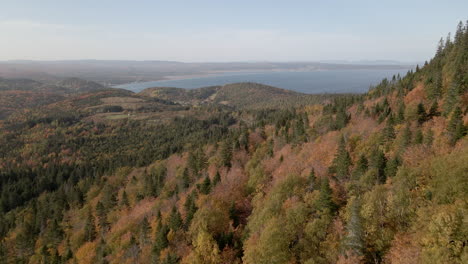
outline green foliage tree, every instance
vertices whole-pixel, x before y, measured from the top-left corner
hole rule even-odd
[[[329,181],[327,177],[323,177],[321,183],[319,200],[318,198],[317,203],[317,208],[320,210],[327,210],[331,213],[333,213],[336,211],[337,207],[336,203],[332,200],[332,197],[333,193],[331,187],[330,189]]]
[[[169,228],[175,231],[179,230],[182,227],[183,223],[182,218],[179,212],[176,207],[177,206],[173,206],[171,213],[169,217],[169,221],[168,226]]]
[[[453,145],[466,134],[466,128],[463,123],[462,117],[462,113],[460,107],[455,107],[455,108],[451,115],[447,128],[447,132],[449,137],[449,141],[451,145]]]
[[[349,208],[349,219],[346,226],[346,235],[343,240],[342,245],[344,252],[347,253],[351,251],[354,254],[358,256],[363,256],[365,248],[364,239],[364,232],[362,224],[362,220],[360,214],[360,204],[358,198],[351,199],[351,204]]]
[[[346,180],[349,176],[349,168],[351,165],[351,159],[349,154],[346,148],[346,145],[344,137],[342,136],[339,142],[338,148],[337,152],[333,161],[332,167],[330,168],[330,172],[336,174],[337,179],[342,180]]]
[[[211,181],[208,175],[207,175],[203,181],[200,186],[200,192],[204,194],[209,194],[211,190]]]
[[[88,242],[93,241],[96,237],[96,232],[94,216],[93,215],[91,209],[88,212],[87,217],[85,221],[84,230],[84,240]]]
[[[369,165],[369,166],[376,169],[378,173],[377,177],[377,181],[380,185],[381,184],[385,183],[386,179],[385,172],[386,163],[387,161],[385,155],[382,150],[378,147],[376,147],[372,150]]]

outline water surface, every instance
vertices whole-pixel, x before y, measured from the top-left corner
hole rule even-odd
[[[404,69],[370,70],[339,70],[317,71],[288,71],[266,72],[248,72],[226,73],[213,76],[209,76],[174,80],[166,80],[125,84],[116,86],[118,88],[122,88],[137,92],[149,87],[174,87],[191,89],[195,88],[241,82],[255,82],[295,91],[309,94],[324,93],[363,93],[368,91],[370,85],[378,84],[384,78],[390,78],[398,73],[403,76],[409,69]]]

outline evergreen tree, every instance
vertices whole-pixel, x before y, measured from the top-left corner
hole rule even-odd
[[[387,120],[387,123],[385,129],[384,127],[383,136],[384,134],[384,139],[386,142],[390,142],[395,138],[394,121],[393,117],[391,114]]]
[[[146,216],[145,216],[141,222],[140,224],[139,231],[139,244],[141,245],[145,245],[148,243],[149,239],[149,235],[151,232],[151,228]]]
[[[451,113],[453,109],[456,105],[458,102],[458,86],[454,80],[446,93],[444,101],[443,110],[444,108],[444,115],[447,116]]]
[[[109,185],[105,185],[102,191],[102,198],[101,200],[104,207],[107,211],[111,210],[117,203],[117,200],[115,192],[111,186]]]
[[[177,206],[173,206],[171,214],[169,218],[169,222],[168,227],[173,230],[175,231],[179,230],[182,226],[183,222],[180,214],[176,207]]]
[[[393,158],[388,161],[384,170],[386,179],[387,178],[390,178],[395,176],[398,170],[398,168],[402,163],[401,158],[397,155],[396,154]]]
[[[343,248],[346,253],[350,251],[354,254],[358,256],[362,256],[365,248],[364,243],[364,233],[362,225],[362,220],[360,214],[360,206],[359,202],[356,197],[352,202],[349,209],[350,210],[349,214],[350,214],[348,222],[346,226],[346,235],[343,242]]]
[[[91,209],[90,209],[87,216],[84,228],[84,237],[85,241],[89,242],[94,240],[96,237],[96,233],[94,217],[92,213]]]
[[[460,107],[457,106],[452,113],[448,124],[447,130],[449,138],[449,142],[452,146],[453,145],[466,134],[466,128],[463,123],[462,117],[462,113]]]
[[[190,187],[190,177],[188,168],[184,168],[182,175],[182,187],[184,190]]]
[[[220,171],[217,171],[213,179],[212,185],[214,186],[218,184],[221,180],[221,176],[219,172]]]
[[[186,214],[186,218],[185,223],[184,225],[187,230],[190,225],[192,218],[193,220],[194,215],[198,208],[197,207],[195,203],[195,198],[196,200],[195,193],[193,193],[189,195],[188,196],[184,204],[184,206]]]
[[[416,144],[422,144],[423,142],[423,134],[421,129],[419,128],[416,130],[414,142]]]
[[[336,177],[340,180],[344,180],[348,178],[349,174],[349,168],[351,165],[351,159],[349,154],[347,150],[346,149],[346,145],[343,135],[340,140],[337,152],[333,161],[332,167],[330,168],[330,172],[332,173],[336,173]]]
[[[369,163],[370,167],[377,169],[378,173],[378,183],[381,184],[385,183],[386,179],[385,175],[386,159],[385,155],[379,147],[375,147],[372,152],[371,155],[370,161]]]
[[[109,226],[109,224],[107,220],[107,214],[105,209],[102,203],[100,202],[98,202],[96,206],[96,213],[98,220],[98,226],[100,227],[101,235],[103,235],[108,230]]]
[[[424,137],[424,144],[428,146],[431,146],[433,142],[434,138],[434,133],[432,129],[428,129],[428,130],[425,136]]]
[[[169,233],[169,229],[166,225],[162,224],[160,220],[159,219],[157,230],[153,247],[153,254],[155,254],[158,258],[159,256],[161,251],[167,247],[168,245],[167,234]]]
[[[411,130],[409,124],[407,124],[404,129],[403,131],[402,138],[402,146],[405,148],[411,144],[411,140],[412,136]]]
[[[211,181],[208,175],[207,175],[202,183],[200,187],[200,192],[204,194],[209,194],[209,193],[211,189]]]
[[[106,257],[108,253],[108,249],[106,244],[103,238],[101,238],[98,243],[95,250],[95,259],[94,263],[99,264],[107,264],[108,262],[106,259]]]
[[[423,124],[426,121],[427,117],[426,111],[423,104],[421,103],[420,102],[417,106],[417,120],[419,124]]]
[[[401,123],[405,121],[405,115],[404,117],[405,111],[405,105],[403,101],[399,104],[398,110],[395,121],[397,122],[395,123]]]
[[[316,189],[317,181],[317,177],[316,177],[314,168],[312,168],[309,174],[308,181],[308,191],[312,191]]]
[[[359,180],[360,177],[367,171],[368,167],[368,161],[365,155],[361,155],[356,164],[356,167],[353,172],[353,180]]]
[[[231,166],[232,153],[232,149],[231,145],[228,141],[224,141],[221,146],[221,162],[223,166],[230,168]]]
[[[441,114],[438,111],[438,102],[435,100],[431,106],[429,111],[428,116],[429,119],[435,117],[435,116],[439,116]]]
[[[332,189],[330,188],[329,181],[327,177],[324,177],[321,182],[320,195],[317,204],[319,210],[329,210],[329,212],[334,213],[337,208],[337,205],[333,202],[332,197]]]
[[[122,194],[122,196],[120,204],[121,206],[126,208],[129,207],[129,202],[127,194],[125,190],[124,190]]]

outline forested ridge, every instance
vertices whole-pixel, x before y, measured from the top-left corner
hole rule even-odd
[[[295,103],[289,93],[256,84],[235,84],[236,93],[228,89],[206,88],[191,92],[171,88],[151,89],[139,94],[93,85],[84,93],[62,96],[30,109],[10,113],[0,124],[0,263],[245,263],[249,264],[266,263],[468,263],[468,138],[468,24],[459,23],[454,36],[441,39],[433,59],[404,75],[383,80],[364,95],[314,96]],[[73,79],[60,84],[76,93],[83,81]],[[12,92],[10,81],[3,80],[2,90]],[[262,97],[271,95],[257,105],[253,98]],[[202,103],[194,99],[206,99],[216,93],[216,97]],[[254,91],[258,94],[243,101]],[[28,86],[40,84],[24,81]]]

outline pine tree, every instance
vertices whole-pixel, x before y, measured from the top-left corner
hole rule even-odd
[[[186,218],[185,223],[184,225],[187,230],[190,225],[192,218],[193,220],[194,215],[198,208],[196,206],[195,201],[196,197],[195,193],[189,194],[184,204],[184,208],[186,213]]]
[[[386,158],[384,153],[381,151],[379,147],[375,147],[371,154],[370,161],[369,163],[370,167],[377,169],[378,173],[378,183],[381,184],[385,183],[386,179],[385,174]]]
[[[425,136],[424,137],[424,144],[428,146],[431,146],[433,142],[434,138],[434,133],[432,129],[428,129],[428,130]]]
[[[128,208],[129,206],[129,202],[127,194],[125,190],[124,190],[122,194],[122,196],[120,204],[123,207]]]
[[[353,172],[353,180],[359,180],[360,177],[367,171],[368,167],[368,161],[365,155],[361,155],[356,164],[356,167]]]
[[[109,223],[107,221],[107,214],[105,209],[102,203],[100,202],[98,202],[96,206],[96,213],[98,220],[98,225],[100,228],[101,233],[102,235],[107,231],[109,227]]]
[[[426,121],[427,117],[426,111],[423,104],[421,103],[420,102],[417,106],[417,120],[419,124],[423,124]]]
[[[208,175],[207,175],[202,183],[200,187],[200,192],[204,194],[209,194],[209,193],[211,189],[211,181]]]
[[[356,197],[352,202],[349,209],[350,210],[350,214],[348,222],[346,226],[346,235],[343,241],[343,248],[345,252],[351,251],[354,254],[358,256],[362,256],[365,248],[364,245],[364,234],[362,224],[362,220],[360,214],[360,206],[359,202]]]
[[[106,259],[106,257],[108,253],[108,249],[106,243],[103,238],[101,238],[98,243],[95,250],[95,259],[94,263],[99,264],[107,264],[108,262]]]
[[[393,117],[391,114],[387,120],[387,123],[385,129],[384,127],[383,136],[384,134],[384,139],[386,142],[390,142],[395,138],[394,121]]]
[[[155,254],[158,258],[159,256],[161,251],[167,247],[168,245],[167,234],[169,233],[169,229],[166,225],[162,224],[160,220],[158,220],[158,225],[154,243],[153,248],[153,254]]]
[[[455,81],[453,81],[447,92],[445,96],[443,108],[444,110],[444,116],[448,116],[456,105],[458,101],[459,97],[458,92],[458,86]]]
[[[317,182],[317,178],[316,177],[314,168],[312,168],[309,174],[308,181],[308,191],[312,191],[316,189]]]
[[[226,141],[222,143],[221,148],[221,162],[223,166],[230,168],[231,166],[232,153],[232,149],[231,144],[227,141]]]
[[[102,198],[101,200],[105,209],[108,211],[114,207],[117,203],[117,200],[115,192],[111,186],[109,185],[105,185],[102,191]]]
[[[388,161],[384,170],[386,179],[387,178],[390,178],[395,176],[398,170],[398,168],[401,164],[402,163],[401,158],[397,155],[396,154],[393,158]]]
[[[421,129],[419,128],[416,130],[414,142],[416,144],[422,144],[423,142],[423,134]]]
[[[219,172],[220,171],[217,171],[213,179],[212,185],[214,186],[218,184],[221,180],[221,176]]]
[[[189,188],[190,184],[190,177],[188,168],[186,168],[183,170],[182,177],[182,187],[184,190],[188,188]]]
[[[329,210],[330,213],[334,213],[337,209],[337,205],[333,202],[332,197],[332,189],[330,188],[329,181],[327,177],[324,177],[321,182],[320,195],[317,204],[319,210]]]
[[[329,171],[332,173],[336,173],[336,177],[340,180],[344,180],[348,178],[349,174],[349,168],[351,165],[351,159],[349,154],[347,150],[346,149],[346,145],[343,135],[340,140],[337,152],[333,161],[333,164]]]
[[[179,230],[182,226],[183,222],[180,214],[176,207],[177,206],[173,206],[171,214],[169,218],[169,222],[168,227],[174,231],[175,231]]]
[[[89,210],[86,220],[84,230],[84,237],[85,241],[89,242],[94,240],[96,237],[96,233],[94,217],[91,210]]]
[[[431,106],[428,114],[428,119],[430,119],[436,116],[439,116],[440,114],[438,110],[438,102],[435,100]]]
[[[149,235],[151,232],[151,228],[148,221],[146,215],[141,222],[140,224],[139,231],[139,242],[141,245],[145,245],[148,243],[149,239]]]
[[[398,110],[396,117],[396,123],[401,123],[405,121],[405,115],[404,117],[405,111],[405,106],[404,102],[400,102]]]
[[[403,131],[402,138],[402,146],[405,148],[411,144],[411,140],[412,136],[411,130],[409,124],[407,124],[404,129]]]
[[[462,117],[462,113],[460,107],[457,106],[452,113],[448,124],[447,130],[449,138],[449,142],[452,146],[453,145],[466,134],[466,128],[463,123]]]

